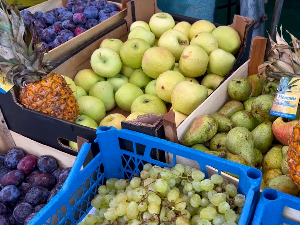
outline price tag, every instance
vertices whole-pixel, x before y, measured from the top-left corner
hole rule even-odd
[[[273,115],[290,119],[294,119],[296,116],[299,101],[300,93],[300,79],[298,78],[285,77],[281,78],[281,79],[277,89],[277,93],[276,93],[270,113],[272,115]]]

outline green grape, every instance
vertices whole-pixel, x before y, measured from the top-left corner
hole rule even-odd
[[[207,207],[213,208],[216,209],[216,207],[212,204],[210,203]]]
[[[232,184],[227,184],[225,188],[227,194],[231,197],[235,197],[237,194],[237,188]]]
[[[191,215],[189,211],[185,209],[183,210],[182,210],[180,214],[188,220],[191,218]]]
[[[191,183],[186,183],[184,186],[185,190],[188,192],[193,190],[193,187]]]
[[[188,191],[183,187],[182,193],[185,195],[188,195]]]
[[[200,185],[200,181],[194,181],[196,180],[192,181],[192,185],[194,190],[197,192],[201,192],[202,190]]]
[[[107,186],[103,185],[101,185],[98,189],[98,193],[102,195],[104,195],[108,194],[110,190],[109,189]]]
[[[153,193],[152,193],[148,195],[147,199],[149,203],[154,203],[158,205],[162,204],[161,203],[161,198],[157,195]]]
[[[168,185],[166,181],[162,179],[157,179],[155,183],[155,190],[160,193],[163,193],[167,191]]]
[[[185,170],[185,167],[181,164],[176,164],[174,168],[178,171],[181,173],[179,174],[183,174]]]
[[[223,193],[217,193],[215,194],[214,194],[211,200],[211,202],[214,206],[218,206],[221,204],[219,203],[226,202],[226,195]]]
[[[207,198],[203,197],[201,200],[201,206],[206,207],[209,205],[209,200]]]
[[[195,207],[196,208],[200,206],[201,202],[201,197],[197,194],[195,194],[191,197],[190,202],[191,206]]]
[[[115,182],[115,187],[117,190],[121,190],[126,188],[127,184],[127,181],[125,179],[121,179]]]
[[[234,222],[232,221],[228,221],[222,224],[223,225],[238,225]]]
[[[236,216],[236,221],[234,222],[238,223],[240,218],[240,214],[236,214],[237,218]]]
[[[182,195],[181,197],[188,205],[190,202],[190,197],[186,195]]]
[[[98,216],[104,218],[104,214],[107,209],[105,208],[101,208],[99,211]]]
[[[201,181],[200,186],[202,190],[207,191],[212,191],[214,187],[214,185],[212,181],[208,179],[205,179]]]
[[[191,220],[191,225],[199,225],[201,221],[201,219],[199,215],[194,215]]]
[[[184,174],[187,175],[191,174],[192,170],[191,172],[192,168],[189,166],[185,166],[185,169]]]
[[[117,207],[119,203],[116,198],[113,198],[109,203],[109,207],[112,208],[116,208]]]
[[[202,220],[200,224],[201,225],[211,225],[211,222],[208,220]]]
[[[128,219],[126,216],[122,216],[118,218],[118,222],[121,222],[121,224],[127,224],[125,223],[129,220]]]
[[[185,199],[179,198],[177,198],[175,202],[175,206],[176,210],[181,211],[185,209],[187,204],[184,200]]]
[[[167,194],[167,197],[168,201],[173,202],[174,202],[178,199],[176,198],[179,198],[179,194],[180,194],[179,190],[173,189]]]
[[[157,176],[161,173],[162,169],[163,168],[156,166],[154,166],[150,169],[149,174],[150,172],[150,177],[155,179],[159,177]]]
[[[107,194],[112,195],[116,195],[116,190],[114,189],[113,190],[109,190],[111,191]]]
[[[146,193],[146,191],[143,187],[139,187],[134,190],[133,191],[132,196],[134,201],[138,202],[139,201],[143,198]]]
[[[97,222],[97,218],[93,215],[91,214],[89,214],[85,217],[84,222],[88,225],[93,225]]]
[[[110,189],[115,189],[115,184],[117,180],[118,182],[118,179],[116,178],[111,178],[106,181],[106,186]]]
[[[140,225],[141,223],[141,221],[134,219],[135,220],[130,220],[128,223],[128,225]]]
[[[88,225],[84,222],[80,222],[76,225]]]
[[[128,208],[129,203],[125,202],[120,202],[116,208],[115,211],[116,215],[121,216],[122,216],[126,215],[127,211],[127,206]]]
[[[174,178],[170,178],[167,182],[168,182],[168,186],[170,187],[174,187],[176,184],[176,180]]]
[[[192,197],[195,193],[194,191],[189,191],[188,193],[188,197]]]
[[[159,214],[159,215],[161,221],[164,220],[164,219],[166,215],[166,211],[165,207],[161,207]]]
[[[144,180],[143,183],[144,183],[143,186],[146,187],[147,187],[151,184],[155,182],[155,179],[152,178],[148,178]]]
[[[121,194],[116,195],[116,200],[119,202],[126,202],[127,200],[127,195],[123,193],[119,193]]]
[[[132,188],[134,189],[140,186],[141,182],[141,178],[137,177],[136,177],[132,178],[132,180],[130,182],[131,189]]]
[[[99,216],[100,210],[101,209],[95,209],[94,214],[95,216]]]
[[[171,169],[172,177],[172,178],[176,178],[175,179],[180,177],[181,173],[177,170],[174,168]]]
[[[197,214],[198,208],[196,208],[192,207],[189,203],[186,208],[190,213],[192,217],[193,216],[196,214]]]
[[[99,194],[97,195],[92,199],[91,204],[93,207],[97,209],[100,208],[103,203],[103,201],[105,197],[105,196]]]
[[[105,204],[107,204],[108,205],[111,200],[116,196],[114,195],[113,195],[107,194],[109,195],[105,195],[104,200]]]
[[[202,196],[203,198],[207,198],[208,200],[208,191],[202,191]]]
[[[214,190],[208,192],[208,198],[210,202],[212,198],[215,194],[216,194],[218,193]]]
[[[192,177],[194,181],[201,181],[205,178],[205,174],[201,171],[199,170],[195,170],[197,171],[192,172]]]
[[[142,214],[142,219],[145,220],[150,220],[152,218],[152,214],[147,211]]]
[[[167,180],[171,179],[172,175],[172,174],[169,170],[163,169],[161,173],[162,174],[160,174],[162,179]]]
[[[212,223],[214,224],[212,225],[221,225],[225,222],[225,218],[224,215],[219,214],[214,218]]]
[[[177,216],[173,210],[169,210],[171,211],[167,212],[167,217],[168,221],[173,221],[176,217]]]
[[[133,190],[129,184],[125,189],[125,192],[132,191]]]
[[[143,170],[150,172],[149,171],[151,170],[152,166],[152,165],[148,163],[144,165]]]
[[[241,194],[237,194],[234,198],[234,204],[239,207],[240,207],[240,208],[244,206],[245,202],[245,196]]]
[[[158,214],[160,209],[159,205],[155,203],[151,203],[148,205],[148,209],[149,213],[154,214]]]
[[[128,219],[136,219],[138,216],[139,212],[138,208],[138,204],[135,202],[133,201],[129,203],[127,208],[126,215]]]
[[[148,171],[142,170],[140,174],[140,176],[143,180],[149,178],[150,177],[150,173]]]
[[[126,191],[124,190],[118,190],[117,189],[116,194],[124,193]]]
[[[111,221],[112,220],[116,220],[118,216],[116,215],[115,210],[114,208],[108,208],[104,214],[104,216],[106,219]]]
[[[225,213],[230,210],[230,206],[229,203],[225,202],[223,202],[219,204],[218,208],[219,212],[224,214]]]
[[[184,186],[188,183],[188,181],[184,179],[182,180],[181,181],[181,185]]]
[[[200,217],[201,219],[211,221],[216,217],[217,213],[216,209],[209,207],[202,209],[200,213]]]
[[[222,188],[223,187],[217,187],[215,188],[216,192],[221,193],[223,191]]]
[[[226,211],[225,215],[225,219],[226,221],[230,221],[235,222],[237,217],[237,216],[234,211],[230,209],[231,210]]]
[[[139,202],[138,209],[140,212],[144,212],[147,211],[148,206],[146,202],[141,202],[140,204]]]
[[[127,191],[126,196],[127,196],[127,200],[130,202],[131,201],[133,201],[133,192],[135,191]]]
[[[213,174],[210,179],[211,179],[211,181],[215,184],[222,184],[223,180],[223,177],[222,176],[217,174]]]
[[[176,220],[176,223],[174,224],[179,225],[189,225],[189,221],[185,218],[183,216],[179,216]]]

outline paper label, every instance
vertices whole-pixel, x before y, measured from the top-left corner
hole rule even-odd
[[[299,101],[300,93],[300,79],[298,78],[283,77],[280,81],[280,84],[278,85],[277,92],[274,99],[270,114],[273,115],[290,119],[294,119],[296,116]]]

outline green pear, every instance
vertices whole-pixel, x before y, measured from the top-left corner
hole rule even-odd
[[[220,26],[218,27],[212,31],[212,33],[216,38],[218,42],[218,46],[219,48],[232,54],[235,54],[239,49],[241,45],[241,42],[239,34],[232,28],[228,26]]]
[[[134,84],[140,88],[142,88],[146,86],[151,80],[151,78],[146,75],[143,71],[142,69],[136,69],[132,74],[130,78],[129,77],[129,82],[133,84]]]
[[[193,77],[193,78],[201,76],[205,74],[209,60],[209,58],[207,54],[202,48],[198,46],[194,46],[190,45],[185,48],[182,53],[179,62],[179,68],[182,74],[187,77]]]
[[[114,89],[111,83],[107,81],[102,81],[93,85],[90,90],[89,93],[90,96],[93,96],[100,99],[104,104],[106,109],[106,111],[108,111],[112,110],[115,106],[116,105],[114,97]]]
[[[260,122],[268,121],[272,121],[276,119],[276,116],[274,116],[269,113],[273,104],[274,96],[272,95],[266,94],[268,95],[261,95],[256,98],[252,103],[251,107],[251,111],[254,117]]]
[[[214,49],[209,56],[209,61],[208,68],[211,73],[216,74],[222,76],[226,76],[232,68],[234,65],[236,61],[235,57],[231,54],[221,49]]]
[[[233,154],[235,154],[240,156],[245,159],[248,163],[250,165],[254,166],[256,163],[256,157],[255,159],[256,154],[254,148],[254,143],[253,138],[250,131],[247,128],[243,127],[236,127],[231,130],[227,133],[226,148]]]
[[[87,93],[82,87],[76,86],[76,92],[73,94],[75,94],[75,98],[77,99],[82,96],[86,96],[87,94]]]
[[[264,159],[262,167],[263,167],[263,172],[272,169],[281,169],[281,165],[283,157],[282,152],[282,148],[280,147],[274,147],[270,149],[265,156]]]
[[[110,48],[117,52],[118,53],[120,53],[120,48],[122,47],[123,43],[120,39],[105,39],[101,42],[100,47],[100,48],[107,47],[105,48]]]
[[[130,112],[131,106],[134,100],[141,95],[143,95],[143,91],[140,88],[133,84],[129,83],[126,83],[122,85],[115,94],[115,100],[118,106],[122,109],[128,112]]]
[[[171,52],[165,48],[161,47],[152,47],[145,52],[142,61],[142,68],[145,73],[145,74],[154,79],[158,78],[158,76],[164,72],[169,70],[173,67],[175,63],[175,59]]]
[[[274,95],[276,94],[279,83],[279,81],[277,80],[273,80],[275,81],[267,81],[269,82],[265,85],[264,89],[264,93],[267,94]]]
[[[267,186],[270,188],[272,188],[282,192],[288,194],[295,196],[299,193],[299,190],[292,180],[290,178],[288,175],[282,175],[280,176],[274,177],[274,178],[268,181]]]
[[[115,76],[107,79],[107,83],[108,81],[112,86],[113,87],[114,93],[124,84],[129,82],[129,79],[127,77],[120,74],[118,74]]]
[[[201,86],[202,85],[210,89],[215,90],[220,84],[224,79],[224,77],[217,75],[213,74],[209,74],[205,76],[204,77],[201,82]]]
[[[85,115],[91,118],[98,123],[105,117],[106,112],[104,103],[99,99],[95,97],[91,96],[82,96],[77,99],[77,102],[79,106],[79,114],[81,115]]]
[[[220,113],[213,113],[211,116],[217,121],[218,125],[218,132],[227,132],[233,128],[233,122],[228,118],[222,114]]]
[[[244,109],[244,107],[242,103],[238,101],[234,100],[232,100],[228,102],[219,110],[219,114],[220,113],[229,118],[234,114],[239,111],[245,110]]]
[[[177,30],[181,32],[187,37],[189,37],[189,31],[191,27],[191,24],[187,22],[183,21],[178,23],[174,26],[174,28],[172,29]]]
[[[217,40],[213,34],[209,32],[202,32],[200,33],[199,33],[191,40],[190,45],[196,45],[204,49],[209,56],[210,54],[213,50],[218,49],[218,44]]]
[[[281,170],[279,169],[270,169],[272,170],[268,170],[263,173],[263,178],[264,182],[268,183],[269,181],[270,180],[274,178],[275,177],[279,176],[283,174]]]
[[[124,64],[123,63],[120,73],[128,78],[130,78],[130,77],[133,72],[135,70],[129,67]]]
[[[212,151],[226,151],[227,149],[226,147],[227,133],[217,133],[210,141],[209,146]]]
[[[76,75],[74,79],[75,84],[80,87],[84,89],[87,92],[89,92],[89,89],[96,83],[100,81],[104,81],[105,79],[97,74],[91,69],[84,69],[80,71],[76,74]]]
[[[143,56],[146,51],[146,50],[150,48],[150,46],[147,42],[142,39],[137,38],[135,39],[131,39],[126,41],[123,45],[120,50],[120,56],[122,60],[123,63],[127,66],[134,69],[139,68],[141,67],[142,63]]]
[[[155,41],[155,35],[150,31],[144,28],[144,27],[139,26],[134,28],[133,28],[130,32],[128,36],[128,40],[138,38],[145,40],[150,46],[153,46]]]
[[[149,114],[153,113],[157,115],[163,114],[167,113],[167,109],[165,103],[160,99],[157,96],[148,94],[144,94],[136,98],[133,102],[131,106],[131,112],[143,112],[147,114]]]
[[[252,97],[256,97],[262,94],[262,92],[265,80],[265,77],[260,75],[254,74],[252,75],[251,75],[247,77],[247,81],[251,84],[252,88],[252,92],[251,95]]]
[[[185,77],[179,72],[170,70],[163,73],[157,78],[156,85],[156,93],[159,98],[166,102],[171,102],[171,97],[173,90],[178,83],[182,81],[185,81]]]
[[[259,123],[251,113],[252,112],[247,111],[243,110],[245,111],[241,111],[237,112],[230,118],[233,123],[233,126],[236,127],[244,127],[251,131],[255,128],[256,128]]]
[[[249,165],[247,161],[242,157],[240,155],[236,155],[229,153],[231,152],[226,152],[226,159],[230,161],[238,163],[244,165],[248,166]]]
[[[243,103],[244,107],[246,111],[251,111],[252,102],[253,102],[256,97],[251,97],[244,102]]]
[[[150,81],[147,85],[145,89],[145,94],[148,94],[157,95],[156,92],[156,80],[157,82],[156,78],[155,80]]]
[[[256,158],[255,163],[255,167],[260,168],[263,162],[263,156],[260,150],[259,150],[255,148],[254,150],[255,152],[255,160]]]
[[[231,81],[230,82],[227,89],[229,95],[233,100],[242,101],[246,101],[250,97],[252,90],[252,88],[250,82],[248,82],[248,80],[244,78],[236,78]]]
[[[200,20],[198,21],[197,21],[193,24],[192,25],[189,32],[189,37],[191,40],[193,39],[195,35],[199,34],[201,32],[210,32],[210,33],[216,28],[214,24],[208,21],[204,20]]]
[[[210,149],[208,149],[205,145],[201,144],[196,144],[192,146],[190,147],[192,148],[203,152],[207,151],[210,151]]]
[[[253,131],[252,129],[252,134],[254,141],[254,147],[259,150],[260,150],[262,154],[266,153],[271,147],[272,145],[274,136],[272,130],[272,123],[270,122],[266,122],[259,124]]]
[[[281,169],[283,174],[289,174],[288,164],[287,159],[287,153],[289,146],[284,146],[282,149],[282,154],[283,158],[282,160]]]
[[[174,109],[186,115],[190,114],[206,99],[208,95],[207,88],[201,85],[187,81],[182,81],[177,84],[173,90],[171,97],[171,102]]]
[[[192,122],[192,123],[190,127],[186,133],[184,137],[184,145],[189,146],[195,145],[196,144],[200,144],[210,140],[217,132],[218,126],[217,122],[213,117],[206,115],[198,117]]]
[[[193,145],[191,148],[205,153],[213,155],[220,157],[224,157],[226,154],[226,152],[224,151],[212,151],[207,148],[202,144],[195,144],[197,145]]]

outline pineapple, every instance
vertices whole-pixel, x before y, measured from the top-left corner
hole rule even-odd
[[[287,154],[287,158],[288,166],[290,177],[300,190],[300,122],[298,122],[298,123],[294,128],[294,132],[292,141],[290,143],[289,148]]]
[[[24,107],[39,112],[72,122],[75,121],[78,115],[78,105],[72,90],[61,75],[49,72],[53,69],[48,61],[43,62],[43,57],[44,53],[40,47],[42,46],[37,43],[38,37],[37,33],[33,29],[27,30],[20,13],[15,5],[9,6],[4,0],[0,0],[0,72],[5,76],[3,80],[7,80],[14,85],[20,87],[19,96],[19,100]]]

